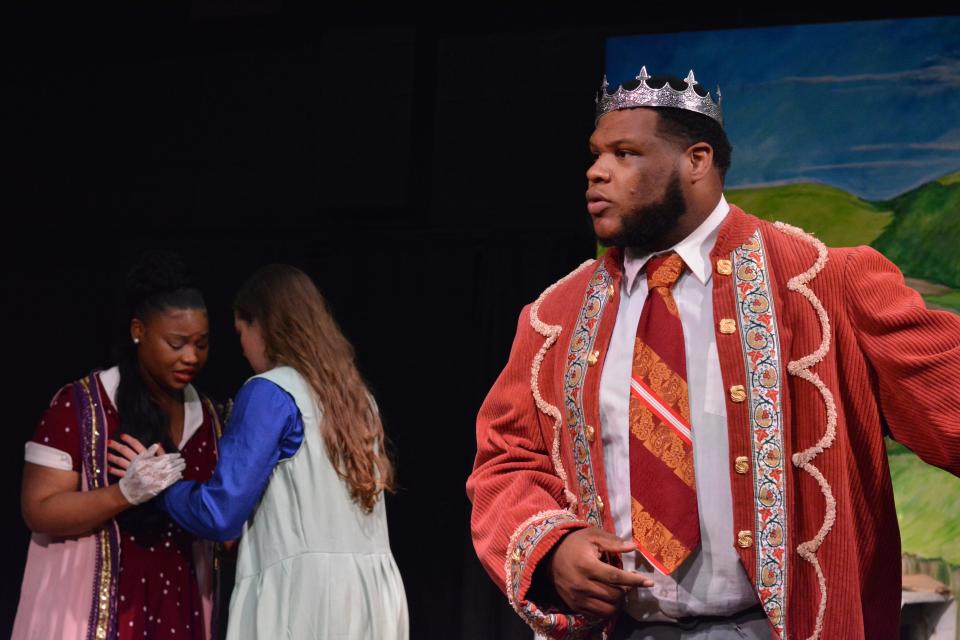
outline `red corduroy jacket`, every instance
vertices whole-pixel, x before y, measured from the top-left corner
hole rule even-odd
[[[797,228],[765,222],[732,206],[711,255],[715,328],[727,407],[734,528],[729,535],[768,615],[775,638],[897,638],[900,603],[900,540],[883,437],[887,433],[930,463],[960,475],[960,316],[928,309],[893,264],[871,248],[830,249]],[[589,261],[558,282],[522,311],[509,360],[481,408],[477,422],[478,453],[466,490],[473,503],[472,530],[475,548],[487,571],[505,592],[512,606],[535,630],[550,637],[599,637],[610,631],[613,621],[594,621],[526,598],[535,566],[568,530],[595,525],[613,533],[612,519],[603,512],[607,497],[599,413],[599,381],[619,302],[622,261],[619,251],[609,250],[599,261]]]

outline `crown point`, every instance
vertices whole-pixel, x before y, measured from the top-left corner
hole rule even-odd
[[[606,75],[604,74],[602,82],[602,87],[605,91],[609,85],[608,80]]]
[[[640,73],[634,78],[640,81],[645,81],[650,78],[650,77],[645,66],[642,66]]]
[[[688,86],[686,89],[691,90],[693,86],[697,84],[695,79],[693,70],[691,69],[688,74],[685,80]]]

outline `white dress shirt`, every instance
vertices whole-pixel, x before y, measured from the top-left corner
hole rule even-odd
[[[628,594],[626,612],[637,620],[664,620],[697,615],[731,615],[757,604],[757,596],[734,547],[733,516],[725,400],[715,336],[712,303],[712,273],[710,255],[729,207],[723,196],[714,210],[696,230],[669,250],[677,251],[687,267],[672,290],[683,326],[701,544],[675,573],[667,577],[651,567],[637,551],[622,555],[625,570],[634,570],[655,580],[652,588],[637,588]],[[642,269],[652,254],[638,255],[627,248],[624,254],[624,271],[619,308],[600,382],[600,412],[603,452],[610,507],[617,535],[626,541],[632,539],[629,448],[629,408],[632,361],[637,327],[648,289],[646,274]]]

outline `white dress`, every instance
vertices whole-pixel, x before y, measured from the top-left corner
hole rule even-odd
[[[303,418],[304,443],[292,457],[277,463],[260,503],[244,527],[239,549],[235,588],[231,597],[227,640],[305,640],[310,639],[405,640],[409,637],[406,599],[401,577],[390,550],[384,504],[381,498],[371,513],[365,513],[350,497],[347,486],[337,474],[327,454],[321,432],[322,412],[308,383],[295,369],[281,366],[258,376],[273,382],[292,396]]]

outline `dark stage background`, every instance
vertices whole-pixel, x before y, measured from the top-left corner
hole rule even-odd
[[[3,448],[4,579],[0,585],[0,635],[10,635],[29,535],[18,513],[23,444],[53,392],[92,368],[110,366],[110,346],[125,324],[116,311],[122,272],[147,247],[174,248],[188,257],[201,275],[212,321],[212,357],[197,386],[219,400],[230,397],[250,373],[233,334],[230,302],[239,283],[262,263],[287,261],[308,270],[326,294],[379,401],[398,461],[400,491],[387,499],[393,549],[405,580],[413,638],[530,638],[473,555],[464,485],[475,452],[474,415],[507,356],[520,307],[595,251],[582,198],[595,92],[602,72],[606,36],[858,19],[864,16],[817,8],[717,7],[697,14],[639,5],[633,11],[593,8],[590,14],[463,8],[440,15],[421,10],[299,7],[280,0],[211,0],[154,7],[15,13],[3,21],[2,117],[5,323],[7,446]],[[936,14],[935,6],[915,5],[872,17]]]

